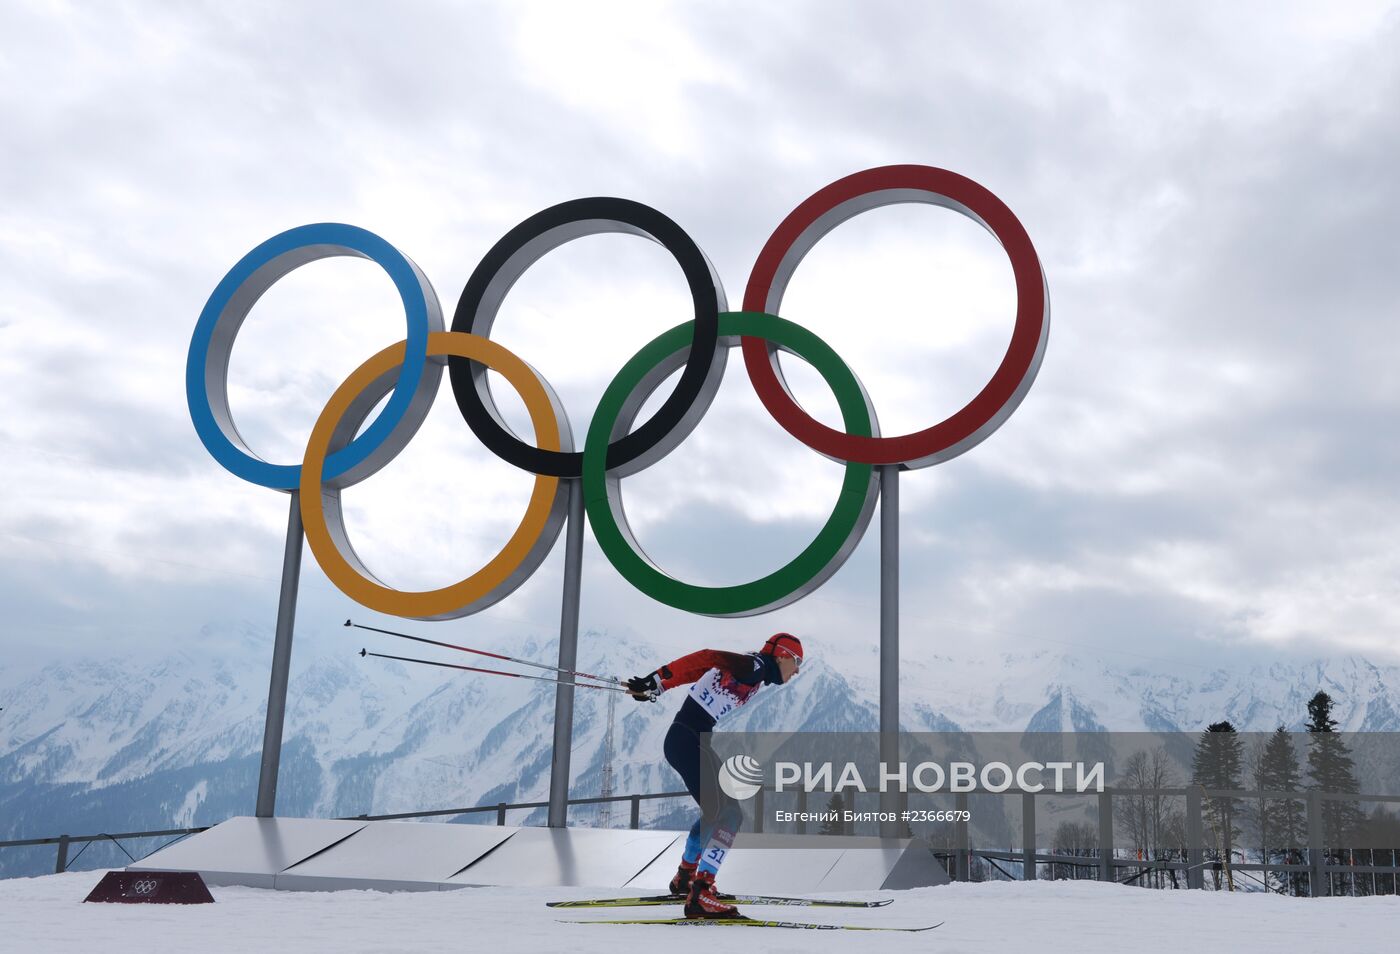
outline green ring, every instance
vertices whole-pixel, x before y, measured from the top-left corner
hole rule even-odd
[[[639,590],[662,603],[695,614],[723,617],[756,615],[783,607],[817,588],[839,568],[864,533],[878,493],[873,466],[846,462],[843,484],[836,505],[815,539],[794,559],[776,571],[754,581],[730,586],[706,587],[678,581],[654,565],[638,547],[622,512],[620,492],[608,492],[619,480],[606,472],[606,452],[619,418],[632,395],[660,365],[687,349],[693,340],[692,322],[683,323],[658,336],[627,362],[607,388],[594,413],[583,451],[582,482],[588,519],[601,549],[620,574]],[[754,337],[765,339],[809,362],[822,376],[836,396],[847,433],[872,436],[871,415],[860,382],[833,349],[812,332],[783,318],[760,312],[729,312],[719,315],[720,338]]]

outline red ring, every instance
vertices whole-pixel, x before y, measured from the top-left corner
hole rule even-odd
[[[747,372],[763,405],[784,429],[817,452],[842,460],[873,465],[900,464],[910,468],[941,462],[968,450],[999,427],[1020,402],[1038,370],[1049,325],[1048,294],[1039,258],[1023,226],[1004,203],[978,183],[950,171],[921,165],[895,165],[869,169],[840,179],[814,194],[790,213],[768,240],[755,263],[744,295],[744,310],[777,313],[787,278],[773,294],[773,285],[781,269],[789,278],[810,247],[826,232],[858,213],[885,203],[867,200],[845,215],[821,221],[842,206],[884,191],[921,192],[938,197],[979,221],[999,240],[1010,258],[1018,294],[1015,327],[1006,354],[992,378],[970,402],[948,418],[924,430],[900,436],[882,437],[855,436],[828,427],[809,416],[786,390],[776,366],[777,355],[762,338],[743,337],[742,348]],[[796,246],[796,259],[788,261]],[[910,200],[890,197],[891,202]]]

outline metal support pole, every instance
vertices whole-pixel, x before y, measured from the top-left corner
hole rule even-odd
[[[765,813],[765,791],[763,787],[759,787],[756,793],[753,812],[753,833],[763,833],[764,829]]]
[[[60,835],[58,842],[57,859],[55,873],[65,873],[68,861],[68,855],[70,840],[68,834]]]
[[[1028,792],[1022,792],[1022,799],[1023,829],[1022,833],[1023,843],[1023,880],[1036,880],[1037,875],[1036,864],[1036,810],[1034,793]]]
[[[631,829],[636,830],[640,828],[640,796],[635,794],[631,797],[629,825]]]
[[[1187,789],[1186,804],[1187,868],[1187,887],[1193,889],[1204,889],[1204,841],[1202,815],[1202,797],[1203,789],[1199,786],[1192,786]]]
[[[807,824],[806,817],[808,802],[808,794],[805,787],[800,787],[797,792],[797,806],[796,811],[800,820],[797,822],[797,833],[803,835],[807,834]]]
[[[900,464],[880,466],[880,666],[879,693],[880,759],[889,770],[899,762],[899,508],[898,480]],[[896,838],[900,833],[898,792],[882,791],[880,797],[880,812],[894,814],[897,820],[881,822],[880,833],[883,837]]]
[[[581,577],[581,568],[584,533],[584,501],[581,479],[568,479],[568,506],[563,593],[559,642],[558,667],[571,670],[576,669]],[[573,721],[574,676],[563,674],[556,689],[553,745],[547,825],[552,828],[567,828],[567,803],[569,787]]]
[[[1099,880],[1106,883],[1116,880],[1113,862],[1114,855],[1113,836],[1113,816],[1112,793],[1103,790],[1098,797],[1099,823]]]
[[[269,818],[274,816],[284,723],[292,644],[303,544],[303,530],[299,502],[299,491],[291,491],[289,514],[269,691],[255,817]]]
[[[966,882],[970,881],[971,869],[969,824],[967,820],[969,809],[969,795],[964,792],[955,793],[955,811],[958,813],[954,822],[954,843],[955,869],[954,880]]]
[[[497,808],[497,820],[496,822],[498,826],[504,826],[506,823],[507,807],[507,803],[498,803]]]
[[[1325,868],[1326,859],[1324,854],[1321,800],[1317,792],[1309,792],[1307,796],[1308,828],[1308,849],[1310,869],[1310,897],[1322,897],[1330,895],[1330,875]]]

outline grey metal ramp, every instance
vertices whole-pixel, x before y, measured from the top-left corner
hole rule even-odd
[[[723,891],[734,893],[787,894],[818,892],[859,891],[913,887],[947,883],[947,875],[920,841],[843,836],[760,835],[740,833],[722,865],[719,881]],[[682,843],[677,843],[626,885],[631,889],[664,891],[680,860]]]
[[[949,884],[951,880],[946,869],[934,855],[928,844],[916,838],[908,846],[890,871],[881,887],[887,890],[901,890],[920,887]]]
[[[479,885],[536,887],[577,886],[663,892],[679,861],[685,837],[683,832],[577,828],[561,829],[304,819],[260,819],[239,817],[154,854],[127,869],[197,871],[211,884],[306,890],[372,889],[388,891],[450,889]],[[910,888],[947,882],[947,874],[920,841],[856,837],[740,834],[721,871],[722,889],[732,892],[782,894]]]
[[[321,890],[368,889],[384,891],[440,890],[452,876],[511,838],[519,829],[511,827],[433,823],[371,822],[344,840],[284,870],[275,877],[275,888],[291,890]]]
[[[589,886],[618,888],[625,885],[662,853],[682,839],[682,833],[670,831],[568,828],[521,828],[499,847],[449,880],[452,885],[553,886]]]
[[[819,888],[824,891],[867,890],[873,886],[890,890],[929,886],[950,883],[946,871],[937,861],[925,843],[918,839],[869,839],[880,844],[847,847],[836,864],[823,879]]]
[[[207,883],[218,885],[240,885],[271,888],[278,873],[354,834],[365,826],[366,822],[314,819],[236,817],[155,853],[128,867],[132,871],[155,870],[198,871]]]
[[[863,847],[850,847],[843,849],[836,861],[823,877],[817,888],[821,891],[846,891],[865,890],[882,887],[889,873],[895,866],[906,849],[908,843],[903,840],[889,839],[878,845]]]

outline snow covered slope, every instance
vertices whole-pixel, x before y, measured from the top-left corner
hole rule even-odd
[[[612,926],[564,923],[622,916],[618,910],[589,914],[545,908],[545,900],[588,895],[578,889],[471,889],[449,892],[387,894],[375,892],[298,893],[231,887],[210,889],[217,903],[199,906],[79,904],[100,876],[90,872],[0,882],[0,934],[14,950],[41,954],[90,950],[98,940],[105,954],[141,954],[153,950],[240,954],[249,951],[295,950],[301,954],[365,954],[395,951],[454,954],[469,950],[614,954],[620,949],[699,944],[766,951],[843,952],[870,947],[883,951],[937,951],[941,954],[982,954],[989,950],[1043,950],[1055,942],[1080,954],[1178,954],[1269,954],[1340,949],[1368,954],[1392,950],[1400,900],[1394,897],[1296,899],[1267,894],[1148,890],[1090,882],[984,883],[879,893],[896,900],[884,909],[853,912],[830,909],[748,908],[752,916],[835,924],[914,926],[945,922],[937,931],[916,934],[767,930],[712,928],[702,937],[667,927]],[[634,909],[646,917],[676,916],[664,909]]]

